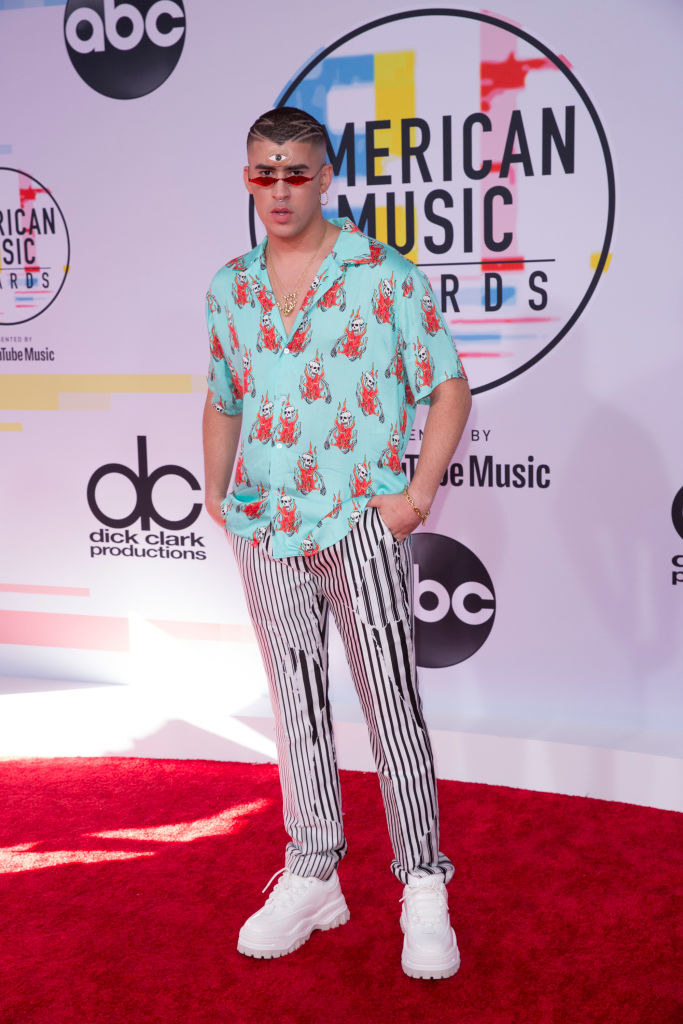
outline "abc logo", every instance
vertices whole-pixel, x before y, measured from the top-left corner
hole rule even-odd
[[[193,491],[200,491],[200,486],[194,475],[184,468],[176,465],[164,465],[149,473],[148,466],[146,438],[139,435],[137,439],[138,459],[138,473],[123,464],[112,463],[101,466],[92,474],[87,487],[87,500],[93,515],[101,522],[112,527],[125,528],[140,520],[140,528],[145,531],[151,530],[151,521],[169,530],[182,530],[193,524],[201,513],[202,504],[194,503],[187,515],[180,519],[174,520],[163,516],[156,509],[153,500],[153,492],[155,485],[162,477],[174,475],[186,481]],[[106,476],[117,473],[130,481],[136,493],[136,502],[130,514],[118,518],[112,517],[102,510],[97,500],[96,492],[99,482]]]
[[[112,0],[68,0],[65,15],[64,32],[68,52],[75,70],[86,83],[101,94],[115,99],[129,99],[146,95],[160,86],[174,70],[182,51],[185,33],[185,14],[182,0],[135,0],[131,2]]]
[[[491,578],[482,563],[472,551],[454,539],[437,534],[418,533],[413,536],[414,585],[416,630],[416,659],[420,667],[439,668],[455,664],[467,659],[483,645],[492,629],[495,613],[495,595]]]

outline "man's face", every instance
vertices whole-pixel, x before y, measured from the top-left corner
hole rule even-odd
[[[266,140],[255,140],[248,147],[248,166],[244,168],[244,181],[248,192],[253,196],[257,214],[269,235],[285,239],[295,238],[322,220],[319,196],[329,188],[333,173],[331,165],[326,162],[326,154],[319,147],[307,142],[295,142],[277,143]],[[289,185],[282,179],[284,175],[297,173],[314,179],[299,186]],[[256,176],[277,178],[274,185],[267,187],[251,183],[248,179]]]

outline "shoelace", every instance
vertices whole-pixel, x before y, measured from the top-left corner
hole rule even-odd
[[[311,880],[310,878],[293,875],[287,869],[283,867],[276,872],[270,879],[262,891],[264,894],[272,883],[279,875],[281,876],[276,883],[268,897],[266,903],[274,904],[292,900],[297,892],[309,885]]]
[[[435,929],[443,923],[445,911],[447,914],[447,898],[444,886],[441,882],[430,879],[417,885],[407,885],[399,902],[405,902],[408,914],[419,924],[430,929]]]

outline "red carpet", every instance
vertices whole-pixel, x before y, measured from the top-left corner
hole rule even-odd
[[[196,761],[153,761],[121,758],[0,761],[0,940],[0,1021],[4,1024],[291,1024],[360,1024],[444,1021],[475,1024],[682,1024],[683,988],[681,916],[683,816],[622,804],[454,782],[440,782],[444,847],[459,869],[449,893],[463,961],[455,978],[441,982],[408,980],[400,971],[399,885],[388,872],[390,853],[375,776],[345,771],[342,781],[350,852],[339,872],[351,912],[349,925],[317,934],[293,955],[273,961],[248,960],[235,951],[236,934],[243,919],[261,903],[260,889],[281,865],[284,840],[275,767]]]

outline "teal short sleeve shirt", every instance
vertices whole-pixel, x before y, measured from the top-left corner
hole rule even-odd
[[[401,492],[407,482],[401,463],[414,420],[417,402],[428,402],[431,391],[445,379],[466,377],[458,354],[425,275],[392,248],[362,234],[350,220],[332,220],[341,230],[333,251],[324,260],[303,301],[290,335],[286,334],[269,281],[264,256],[264,243],[222,267],[214,277],[205,300],[210,349],[208,383],[215,409],[227,415],[242,414],[242,431],[233,487],[222,505],[228,531],[257,542],[272,523],[274,556],[312,555],[338,541],[356,525],[371,495]]]

